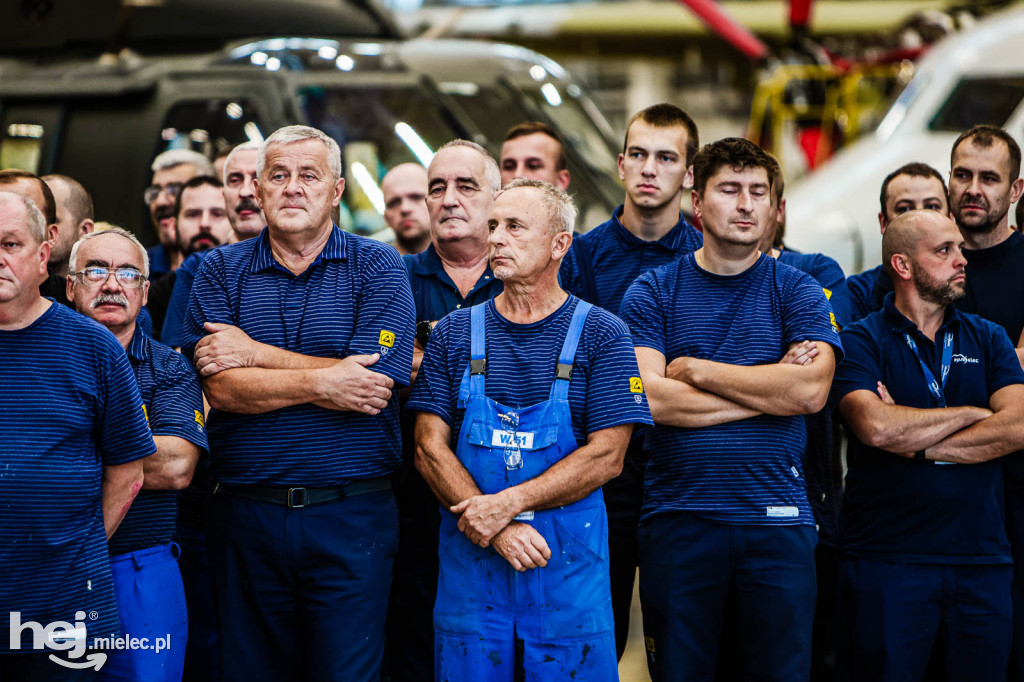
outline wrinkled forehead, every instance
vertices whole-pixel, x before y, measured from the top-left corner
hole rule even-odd
[[[257,168],[258,149],[245,149],[233,153],[225,166],[225,176],[235,173],[242,173],[246,175],[255,175]]]
[[[102,234],[85,241],[80,245],[77,256],[77,267],[83,267],[92,264],[102,264],[112,267],[132,266],[141,271],[144,263],[143,257],[138,247],[125,237],[115,234]]]
[[[323,141],[316,139],[305,139],[291,142],[273,142],[265,148],[265,167],[269,168],[273,166],[293,166],[297,167],[310,166],[329,168],[328,147]]]
[[[484,178],[484,157],[476,150],[463,146],[455,146],[439,151],[432,160],[428,170],[428,184],[439,180],[446,181],[457,178],[471,178],[482,185]]]

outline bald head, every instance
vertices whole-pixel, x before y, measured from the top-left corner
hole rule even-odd
[[[883,265],[898,291],[911,286],[922,299],[943,305],[947,305],[963,296],[965,289],[965,270],[966,260],[962,253],[963,238],[955,223],[946,214],[930,210],[914,210],[897,216],[889,223],[883,236]]]
[[[429,220],[425,200],[427,189],[427,170],[417,163],[404,163],[393,168],[382,178],[381,187],[385,205],[384,217],[386,223],[396,234],[396,245],[401,253],[416,253],[425,249],[429,242]]]

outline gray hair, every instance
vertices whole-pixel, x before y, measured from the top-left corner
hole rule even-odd
[[[0,190],[0,200],[7,200],[16,199],[25,207],[26,217],[25,224],[31,236],[40,244],[44,241],[47,241],[48,234],[47,229],[47,224],[42,212],[34,200],[24,195],[10,191]]]
[[[493,156],[483,147],[479,144],[465,139],[454,139],[443,145],[435,154],[452,147],[466,147],[478,152],[484,157],[485,164],[484,171],[486,181],[490,185],[493,192],[498,192],[501,188],[501,176],[499,166]]]
[[[187,164],[195,166],[199,175],[210,175],[215,174],[214,166],[206,156],[198,152],[186,149],[172,149],[161,153],[154,159],[151,165],[151,171],[154,173]]]
[[[227,167],[238,152],[252,150],[259,152],[260,148],[260,142],[256,141],[247,141],[234,147],[225,158],[223,176],[221,180],[226,186],[227,182]]]
[[[257,175],[262,176],[266,159],[266,152],[271,144],[287,144],[310,140],[317,140],[323,143],[327,150],[327,159],[329,167],[335,181],[342,177],[340,148],[337,142],[327,134],[315,128],[301,125],[293,125],[280,128],[263,141],[259,148],[257,163]]]
[[[130,241],[136,248],[139,252],[143,262],[142,273],[145,277],[149,278],[149,259],[146,249],[136,237],[135,235],[121,227],[114,226],[107,230],[88,233],[75,242],[71,250],[69,258],[69,274],[77,273],[77,259],[79,248],[82,244],[89,240],[106,235],[118,235]]]
[[[504,187],[503,191],[526,187],[540,190],[553,222],[554,233],[563,232],[573,233],[578,210],[570,196],[565,192],[546,181],[524,178],[516,178]]]

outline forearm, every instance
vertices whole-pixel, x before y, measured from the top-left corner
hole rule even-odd
[[[253,368],[248,367],[225,370],[214,375],[201,378],[204,392],[211,406],[216,409],[242,414],[260,414],[295,405],[309,403],[318,403],[324,398],[320,389],[319,370],[311,369],[296,370]],[[330,406],[322,403],[323,408]]]
[[[272,345],[256,343],[253,367],[268,369],[290,370],[319,369],[329,367],[338,362],[337,358],[322,357],[305,355],[286,350]]]
[[[441,503],[446,508],[453,506],[461,501],[482,493],[472,477],[446,443],[433,438],[428,441],[422,440],[418,437],[417,441],[415,462],[417,469]]]
[[[926,457],[930,460],[967,464],[984,462],[1024,449],[1024,415],[1020,409],[998,413],[946,437],[932,446],[924,447]]]
[[[112,536],[120,524],[143,484],[143,463],[141,459],[127,464],[103,467],[101,489],[101,501],[105,531],[108,539]]]
[[[681,381],[658,376],[644,376],[643,380],[652,416],[656,424],[688,428],[698,428],[732,422],[757,416],[762,413],[717,395],[697,389]]]
[[[975,424],[986,417],[988,411],[968,406],[949,408],[920,409],[896,405],[879,405],[867,419],[858,424],[851,424],[855,434],[863,442],[873,447],[896,453],[910,453],[932,447],[953,434]]]
[[[585,497],[604,484],[621,473],[624,455],[633,428],[632,424],[607,429],[614,432],[613,436],[597,442],[589,442],[560,460],[535,478],[507,489],[500,494],[508,496],[511,507],[516,515],[522,512],[555,508],[573,503]]]
[[[818,364],[823,361],[819,358],[813,365],[777,364],[742,366],[703,360],[691,360],[686,382],[697,388],[717,395],[760,413],[781,416],[812,414],[821,410],[826,402],[831,381],[831,371],[823,372]]]
[[[1015,349],[1018,360],[1022,368],[1024,368],[1024,347],[1018,347]]]
[[[199,447],[183,438],[172,436],[162,436],[158,435],[153,437],[157,447],[157,453],[143,460],[144,478],[143,489],[152,490],[180,490],[186,488],[191,481],[200,453]]]

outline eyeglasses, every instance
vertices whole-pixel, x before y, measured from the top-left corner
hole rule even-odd
[[[517,431],[519,426],[519,415],[511,411],[507,413],[498,415],[502,425],[503,430],[509,437],[503,453],[503,457],[507,470],[514,470],[522,468],[524,465],[519,444],[519,439]]]
[[[147,278],[139,270],[129,267],[115,268],[109,268],[97,266],[91,266],[71,274],[82,286],[96,286],[105,283],[112,272],[116,280],[124,287],[133,289],[142,287]]]
[[[152,185],[146,188],[144,192],[144,203],[151,204],[162,192],[166,191],[170,198],[175,199],[180,192],[183,183],[176,182],[172,182],[165,185]]]

